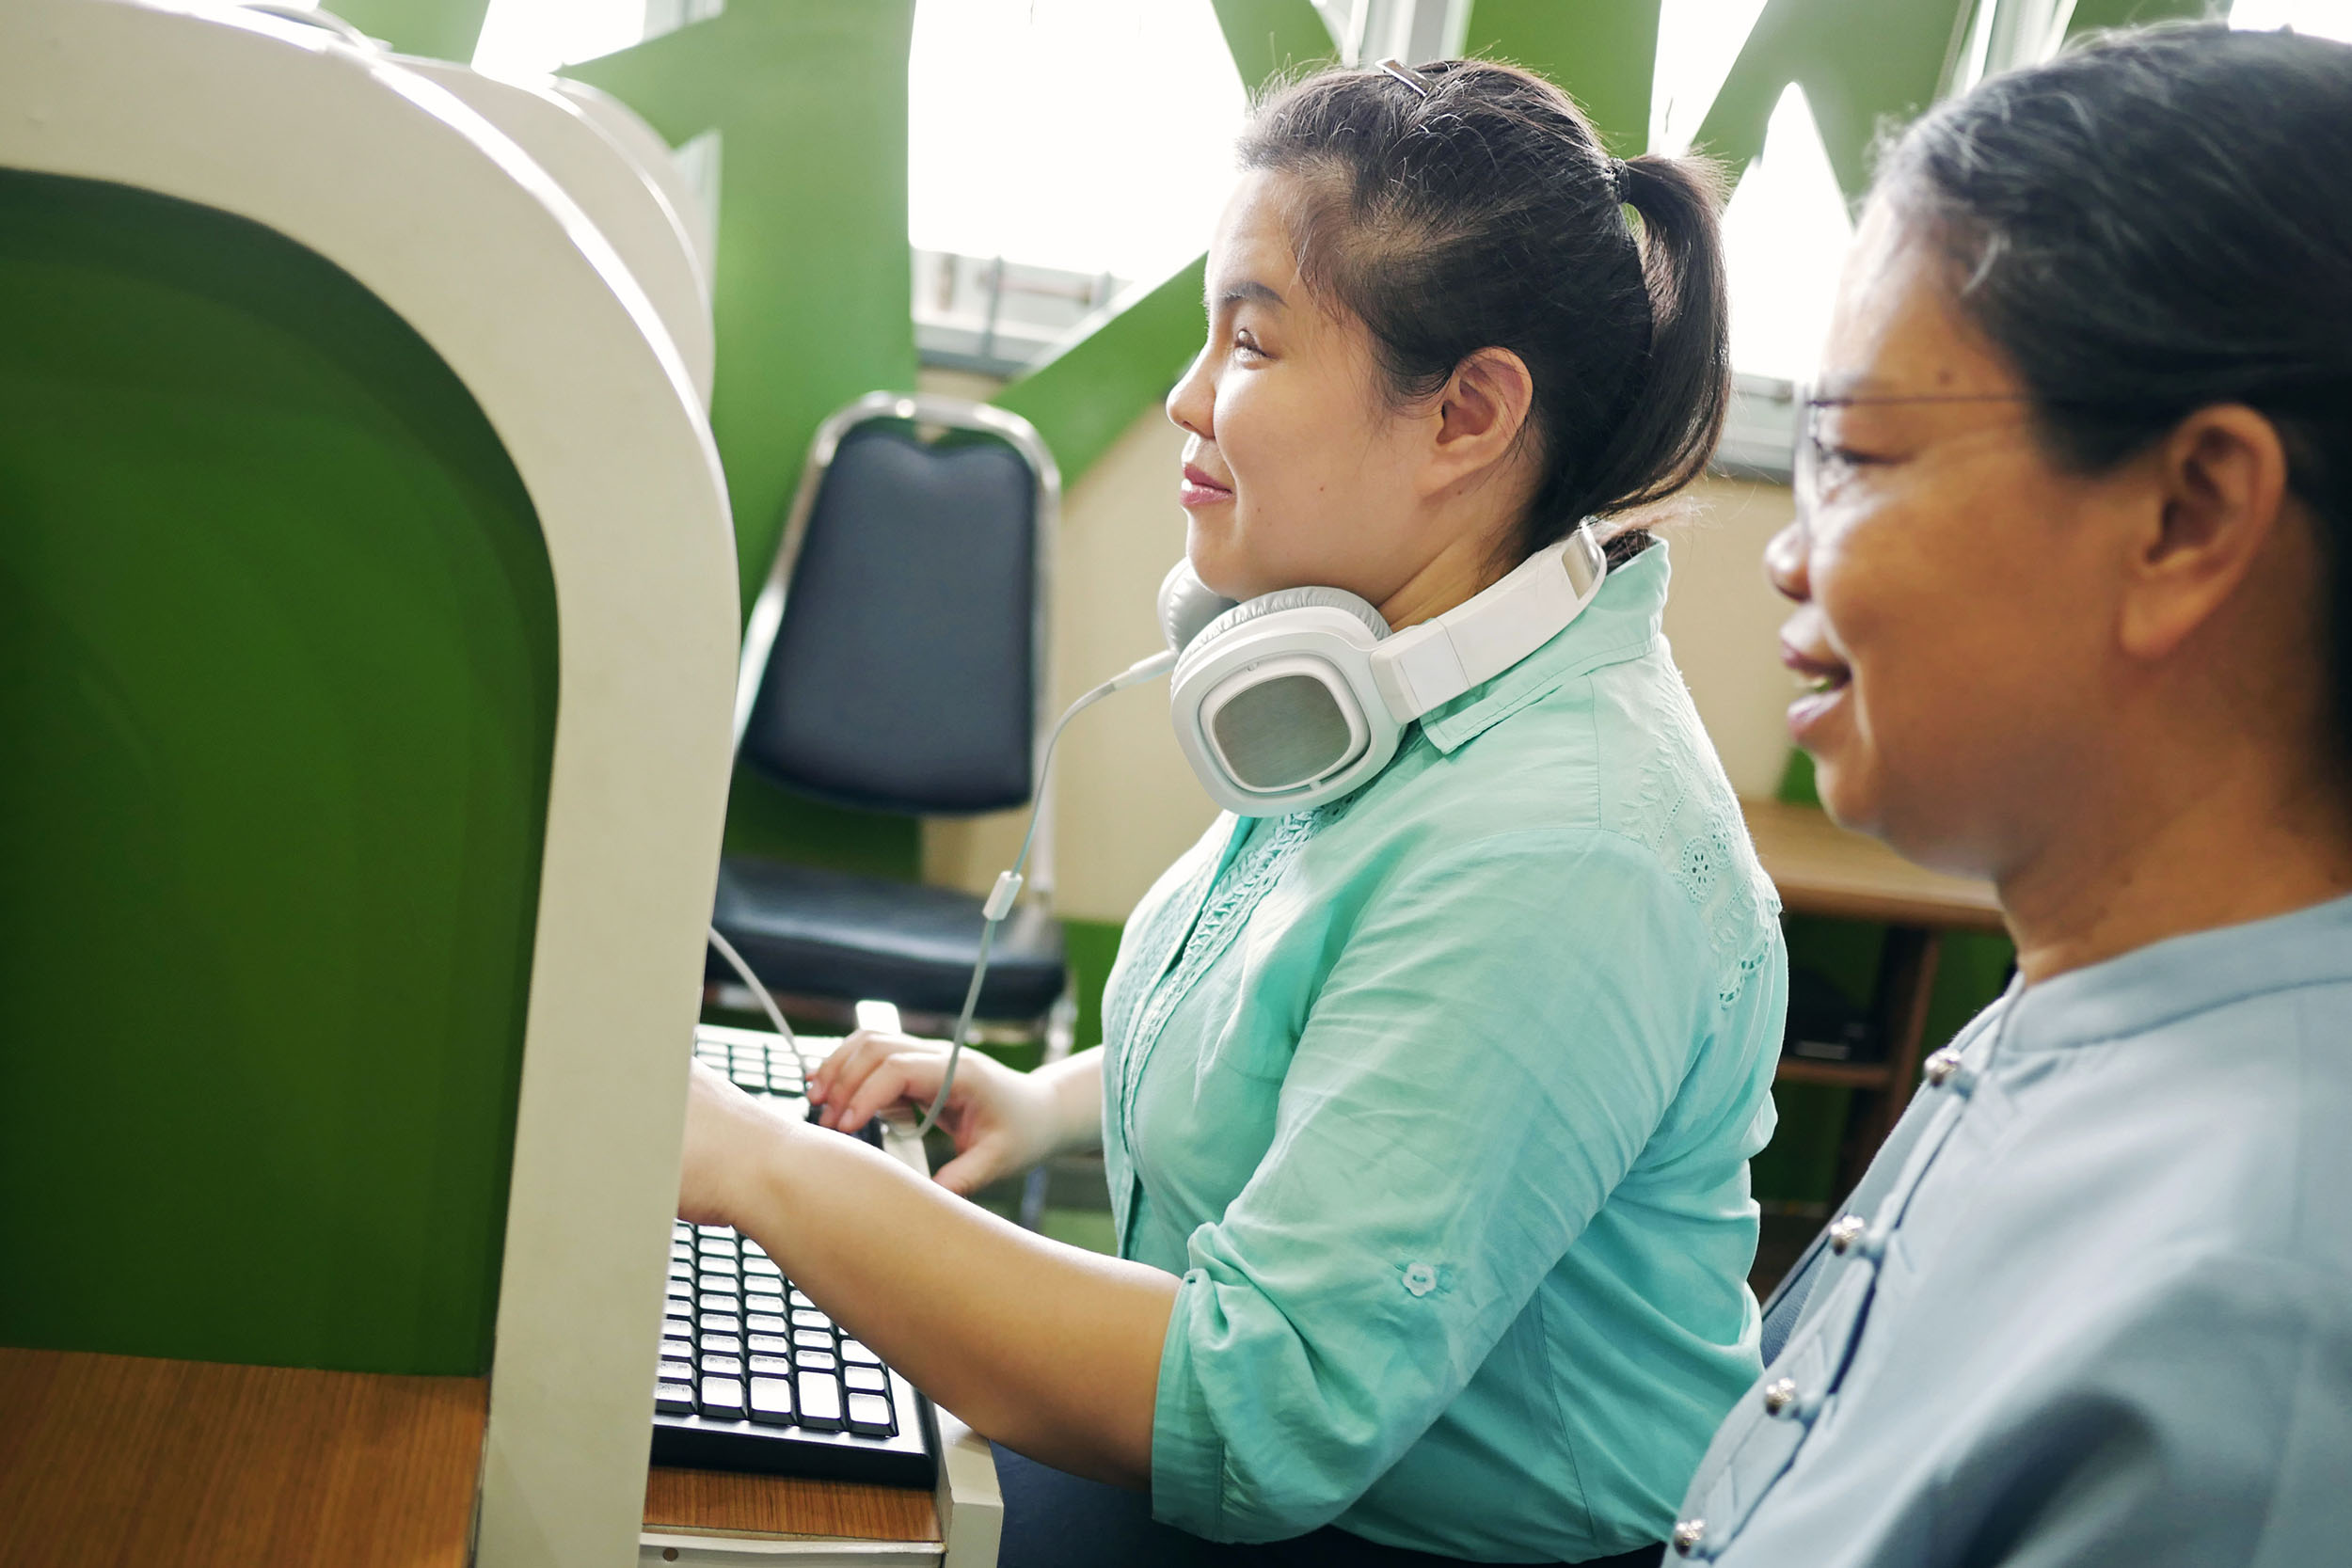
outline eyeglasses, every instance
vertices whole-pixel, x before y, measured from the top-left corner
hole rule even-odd
[[[1842,482],[1851,468],[1822,444],[1818,432],[1818,418],[1824,409],[1888,404],[2028,403],[2036,401],[2027,393],[1941,394],[1900,394],[1879,396],[1818,396],[1808,388],[1800,388],[1797,394],[1798,426],[1792,457],[1791,483],[1799,519],[1807,518],[1821,497],[1823,485]]]

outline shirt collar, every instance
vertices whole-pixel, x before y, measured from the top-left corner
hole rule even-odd
[[[1641,657],[1660,641],[1670,572],[1666,542],[1659,539],[1627,564],[1611,570],[1595,598],[1573,622],[1534,653],[1503,673],[1431,710],[1420,721],[1423,734],[1440,752],[1448,754],[1513,713],[1567,682],[1599,668]]]
[[[2304,985],[2352,982],[2352,895],[2261,920],[2173,937],[2025,989],[2017,995],[2004,1053],[2052,1050],[2143,1034],[2177,1020],[2245,999]]]

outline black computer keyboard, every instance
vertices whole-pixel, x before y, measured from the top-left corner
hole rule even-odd
[[[680,1223],[674,1226],[666,1313],[656,1389],[652,1457],[658,1465],[796,1475],[929,1487],[936,1476],[934,1424],[924,1398],[799,1292],[758,1245],[727,1227]],[[804,1105],[800,1070],[788,1049],[772,1034],[706,1027],[697,1031],[696,1054],[749,1091]]]

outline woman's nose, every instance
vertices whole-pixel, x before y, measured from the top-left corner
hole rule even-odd
[[[1764,567],[1768,579],[1780,594],[1793,601],[1803,603],[1809,599],[1809,532],[1802,518],[1793,519],[1769,541],[1764,553]]]
[[[1205,345],[1168,395],[1166,404],[1167,416],[1179,427],[1205,440],[1212,439],[1212,413],[1214,405],[1214,386],[1207,372],[1207,351]]]

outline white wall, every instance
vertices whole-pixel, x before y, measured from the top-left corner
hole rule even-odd
[[[1683,516],[1659,530],[1673,545],[1675,577],[1666,617],[1668,636],[1735,785],[1741,793],[1768,794],[1778,781],[1788,747],[1781,718],[1790,682],[1773,654],[1782,606],[1763,581],[1758,562],[1763,543],[1788,516],[1788,492],[1776,486],[1708,479],[1689,492]],[[1065,735],[1055,768],[1056,909],[1067,917],[1120,922],[1161,870],[1196,839],[1216,812],[1181,758],[1168,720],[1164,684],[1116,695],[1079,718]],[[1159,646],[1153,602],[1159,580],[1183,548],[1184,523],[1173,495],[1184,436],[1155,408],[1144,414],[1065,496],[1053,617],[1053,673],[1059,705]],[[1021,814],[968,820],[933,820],[925,827],[926,879],[984,893],[1017,848]],[[984,378],[927,371],[924,389],[977,398],[993,388]]]

